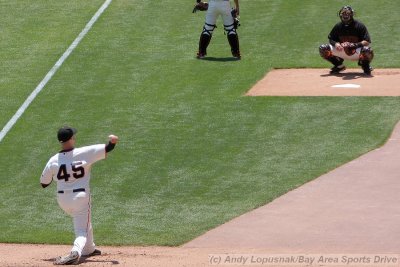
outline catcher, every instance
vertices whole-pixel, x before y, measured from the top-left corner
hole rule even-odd
[[[345,70],[344,60],[358,61],[358,65],[362,67],[363,71],[366,75],[370,75],[373,68],[369,65],[374,56],[373,50],[370,46],[371,40],[367,29],[365,25],[359,21],[354,19],[354,11],[352,7],[347,5],[341,8],[338,13],[341,21],[334,26],[328,36],[329,44],[324,44],[319,47],[319,52],[322,57],[334,65],[331,69],[330,73],[335,74]]]
[[[216,23],[218,16],[222,17],[224,28],[226,32],[228,41],[231,49],[232,56],[237,59],[241,59],[241,56],[239,46],[239,40],[237,32],[237,29],[239,25],[239,0],[234,0],[235,8],[232,9],[229,0],[209,0],[209,3],[198,0],[193,10],[193,14],[197,11],[205,11],[207,10],[205,22],[202,32],[200,36],[199,45],[197,56],[198,59],[203,59],[207,54],[207,48],[210,42],[213,32],[216,27]]]

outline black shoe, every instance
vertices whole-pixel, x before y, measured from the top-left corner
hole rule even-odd
[[[331,74],[335,74],[343,71],[346,69],[346,66],[343,65],[342,67],[335,66],[331,68],[330,72]]]
[[[362,66],[363,71],[365,75],[371,75],[371,73],[373,70],[373,68],[372,67],[368,65],[369,66]]]
[[[85,255],[81,255],[84,257],[88,257],[97,256],[101,255],[101,251],[97,249],[95,249],[92,253]]]
[[[240,60],[241,58],[241,56],[240,51],[236,51],[238,52],[232,52],[232,56],[236,59]]]
[[[199,59],[204,59],[207,54],[206,53],[198,52],[196,58]]]

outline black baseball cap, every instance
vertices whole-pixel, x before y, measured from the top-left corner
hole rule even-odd
[[[72,138],[72,136],[76,134],[77,132],[78,131],[74,128],[68,126],[64,126],[58,130],[57,136],[60,143],[62,143],[66,142]]]

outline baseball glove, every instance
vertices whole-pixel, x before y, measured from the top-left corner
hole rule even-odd
[[[349,56],[353,55],[356,51],[356,50],[358,47],[356,43],[344,42],[346,43],[342,43],[342,47],[344,48],[345,53]]]
[[[231,14],[234,20],[234,29],[237,29],[240,25],[240,21],[238,16],[237,15],[237,11],[236,9],[232,9],[231,12]]]
[[[197,1],[197,2],[194,7],[192,13],[196,13],[198,11],[204,11],[208,10],[208,4],[207,2]]]

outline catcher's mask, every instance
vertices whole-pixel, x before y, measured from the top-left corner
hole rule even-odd
[[[347,25],[351,23],[353,20],[354,13],[354,9],[350,6],[346,5],[348,6],[344,6],[339,10],[338,15],[343,23]]]

